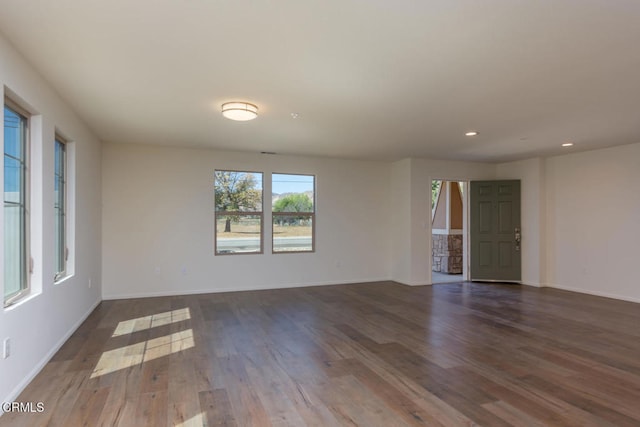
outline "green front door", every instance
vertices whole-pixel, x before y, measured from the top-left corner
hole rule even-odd
[[[470,277],[472,281],[494,281],[521,282],[521,259],[520,188],[520,180],[509,180],[507,181],[472,181],[470,185],[470,256],[471,272]]]

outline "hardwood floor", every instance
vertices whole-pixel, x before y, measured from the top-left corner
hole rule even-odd
[[[414,288],[386,282],[353,285],[111,301],[105,301],[97,308],[19,397],[20,402],[44,402],[45,412],[24,414],[8,413],[0,418],[0,426],[163,426],[167,425],[248,426],[331,426],[335,425],[388,426],[420,425],[433,426],[481,425],[486,426],[640,426],[640,305],[557,290],[513,285],[451,284]]]

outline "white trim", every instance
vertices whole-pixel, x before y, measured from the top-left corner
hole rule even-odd
[[[557,289],[573,292],[607,298],[637,303],[640,303],[640,298],[632,297],[621,295],[613,294],[606,292],[597,291],[591,290],[585,290],[585,289],[559,285],[553,284],[548,284],[542,287],[547,287]]]
[[[54,280],[54,285],[61,285],[74,277],[76,275],[67,274],[66,275],[61,277],[56,280]]]
[[[462,195],[461,196],[463,207],[463,280],[469,280],[470,276],[470,257],[471,259],[470,249],[470,180],[460,181]]]
[[[443,229],[432,229],[432,234],[439,235],[463,235],[463,230],[459,229],[453,229],[449,230]]]
[[[113,300],[135,298],[140,298],[187,295],[233,292],[286,289],[320,286],[327,286],[344,285],[364,283],[397,281],[387,277],[385,278],[369,278],[356,280],[342,281],[334,281],[303,283],[296,283],[274,286],[266,286],[262,287],[256,286],[234,287],[229,287],[209,289],[170,291],[147,292],[143,292],[128,294],[122,294],[102,295],[103,300]]]
[[[445,203],[446,203],[445,208],[445,226],[447,230],[451,230],[451,203],[452,181],[441,181],[446,184]]]
[[[405,286],[417,287],[418,286],[432,286],[433,284],[434,283],[426,282],[407,282],[396,280],[392,280],[395,282]]]
[[[40,296],[43,293],[36,293],[30,292],[32,293],[26,293],[21,297],[23,298],[18,299],[13,303],[9,305],[5,305],[4,308],[5,311],[11,311],[15,309]]]
[[[11,402],[15,400],[29,384],[40,372],[62,346],[80,326],[84,322],[100,303],[101,299],[98,299],[89,309],[67,332],[40,361],[36,365],[23,379],[14,389],[11,393],[2,400],[2,402]],[[4,412],[1,407],[0,409],[0,417]]]

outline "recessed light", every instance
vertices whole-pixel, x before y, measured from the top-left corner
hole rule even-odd
[[[563,142],[562,147],[570,147],[574,145],[573,143],[569,142],[565,143],[564,144]]]
[[[473,136],[477,136],[479,133],[476,131],[469,131],[465,133],[465,136],[471,137]]]

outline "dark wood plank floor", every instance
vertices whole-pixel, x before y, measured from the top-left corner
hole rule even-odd
[[[640,305],[557,290],[512,285],[452,284],[413,288],[387,282],[353,285],[111,301],[103,302],[19,397],[19,401],[45,402],[43,414],[6,414],[0,418],[0,426],[163,426],[167,425],[248,426],[330,426],[334,425],[389,426],[417,425],[434,426],[480,425],[487,426],[640,426]]]

